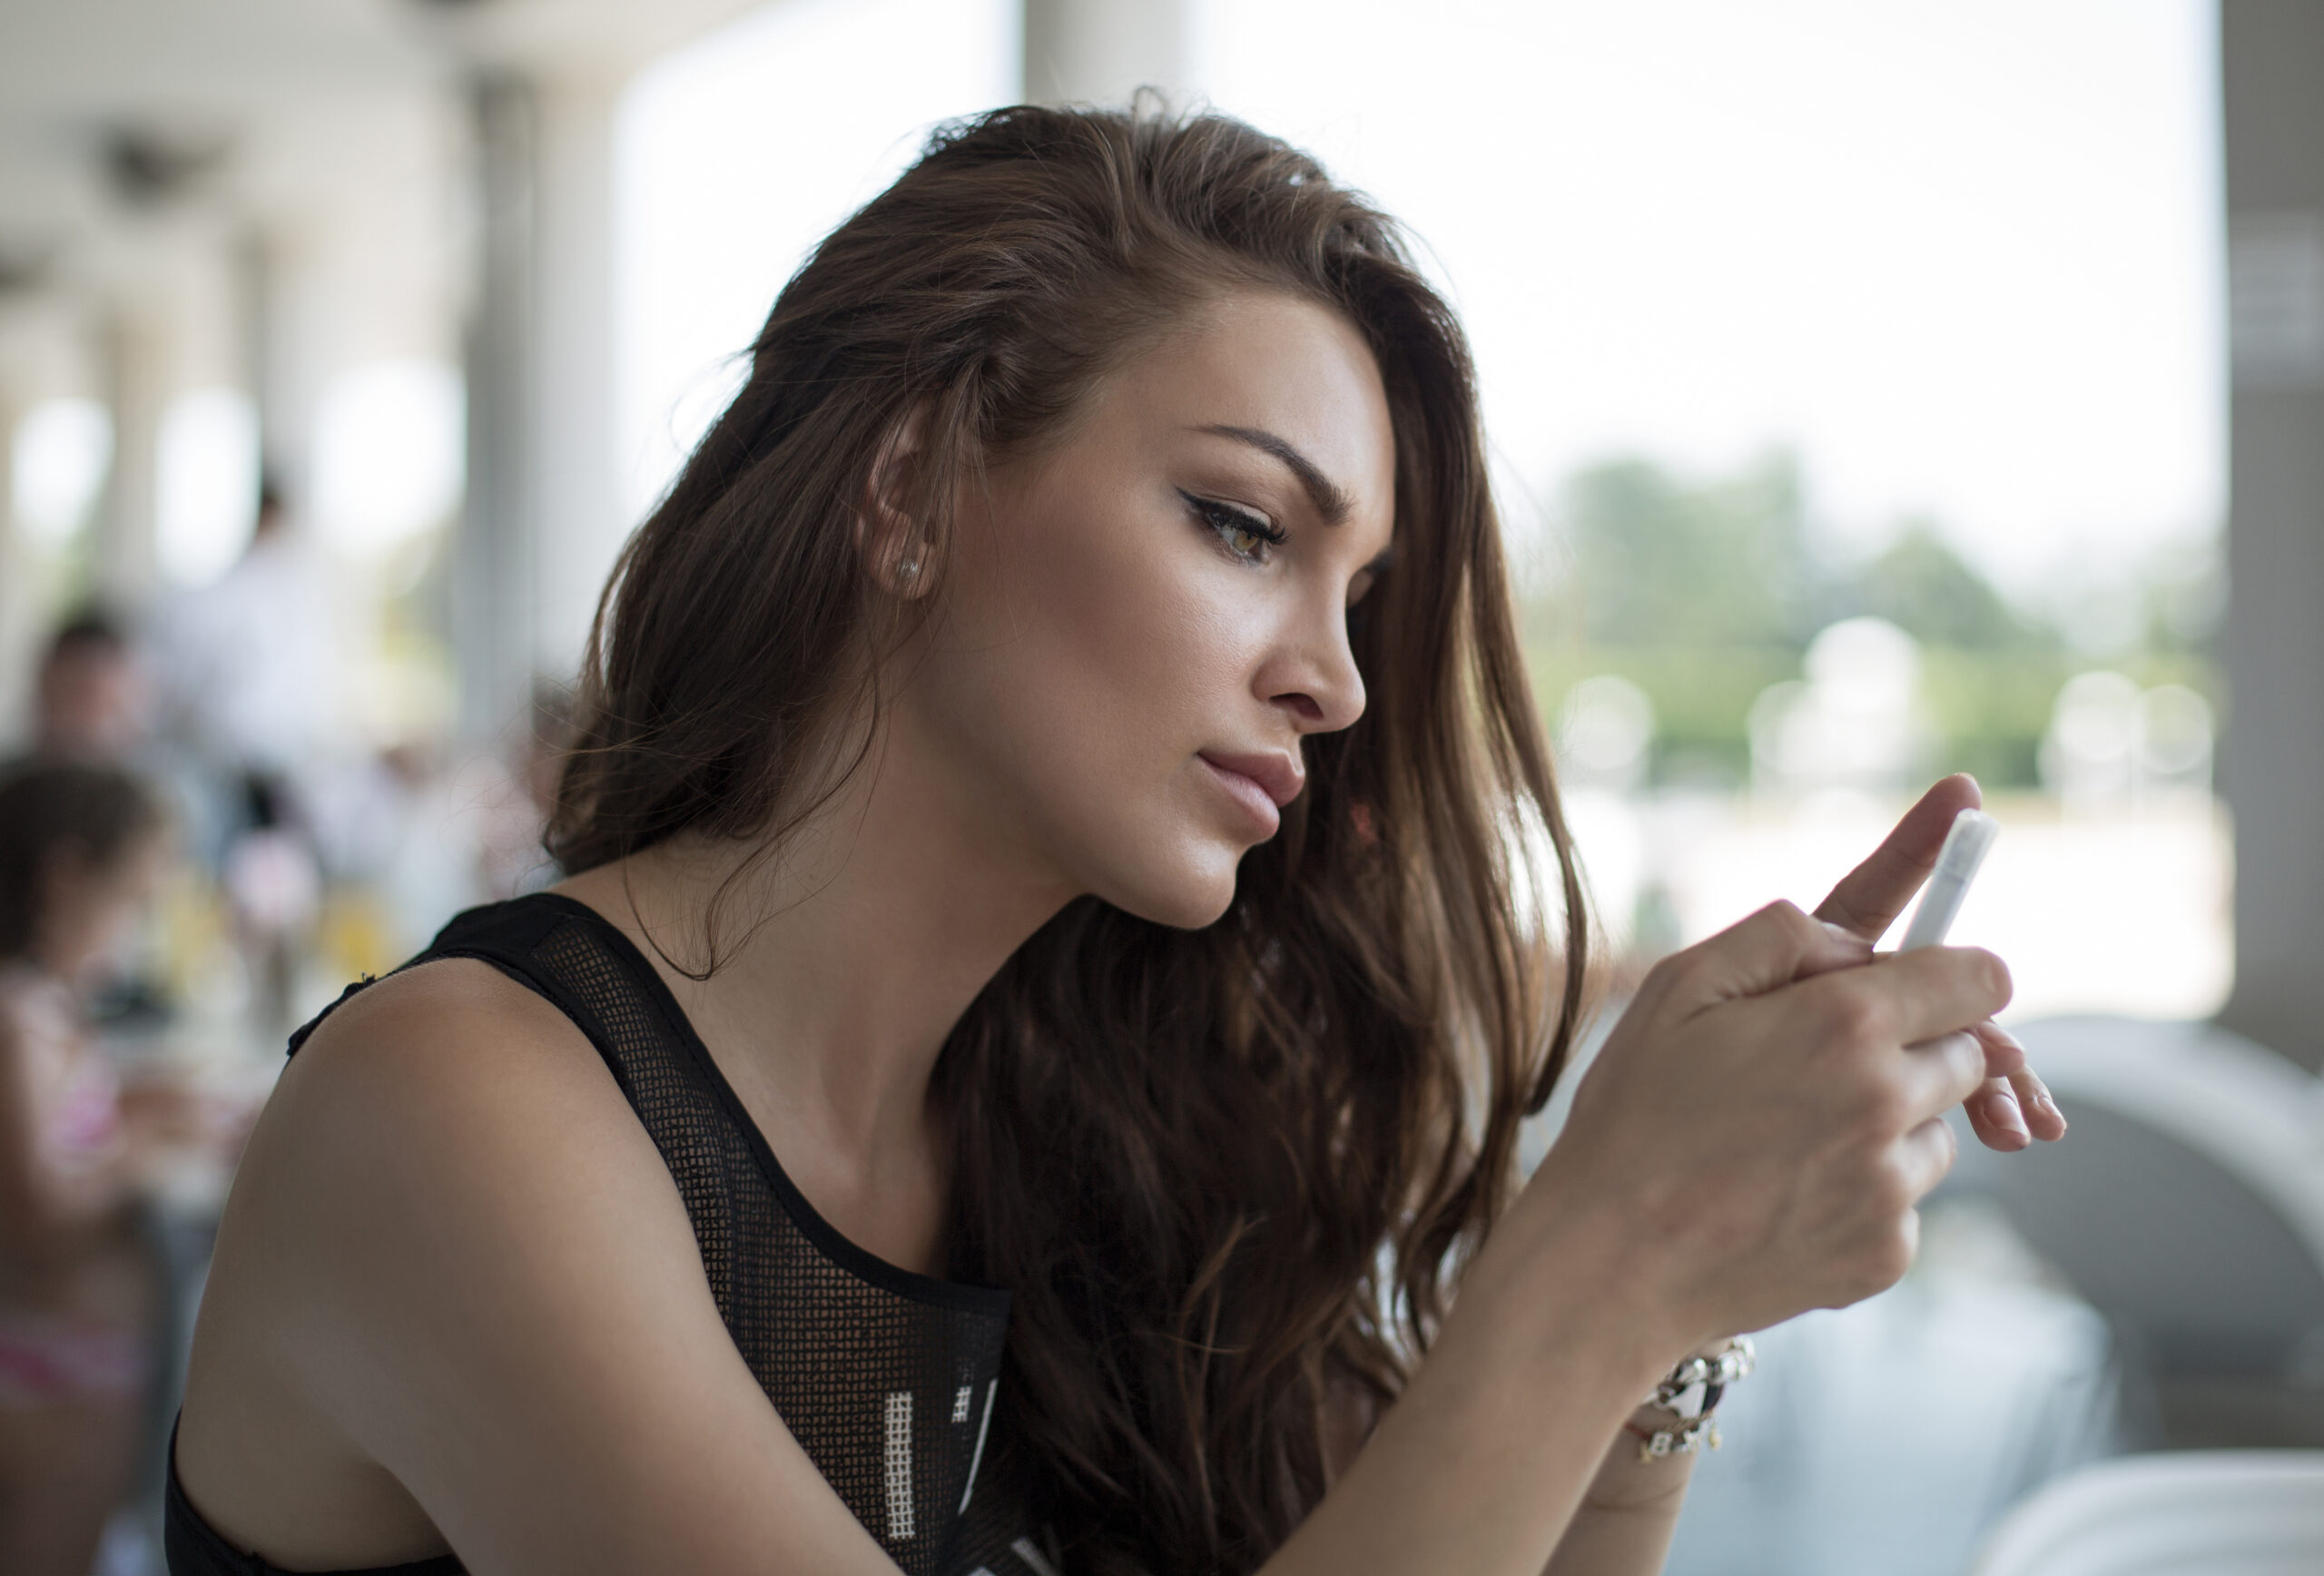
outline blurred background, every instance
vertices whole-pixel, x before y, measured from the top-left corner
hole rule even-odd
[[[1614,984],[1778,895],[1812,902],[1930,778],[1974,771],[2004,831],[1955,933],[2011,960],[2019,1029],[2075,1125],[2055,1151],[1964,1167],[1929,1209],[1928,1251],[1896,1293],[1774,1331],[1684,1517],[1673,1571],[1962,1571],[2008,1508],[2054,1477],[2124,1452],[2324,1443],[2324,10],[2299,0],[8,0],[0,24],[0,747],[17,771],[125,773],[162,808],[150,872],[113,884],[119,931],[71,980],[33,946],[0,961],[23,1096],[0,1135],[9,1197],[54,1192],[54,1133],[89,1118],[101,1069],[119,1116],[105,1210],[9,1214],[20,1262],[46,1233],[125,1229],[145,1293],[0,1289],[0,1514],[74,1489],[95,1551],[58,1571],[150,1571],[159,1430],[241,1124],[280,1066],[281,1037],[355,977],[392,968],[458,908],[553,881],[537,842],[575,661],[611,558],[740,379],[740,353],[807,248],[906,164],[934,122],[1021,98],[1117,102],[1147,84],[1299,142],[1411,224],[1475,341],[1537,694],[1554,736]],[[64,813],[20,817],[28,906],[73,897],[43,853]]]

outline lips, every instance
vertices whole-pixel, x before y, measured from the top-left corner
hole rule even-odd
[[[1279,810],[1296,797],[1304,786],[1305,772],[1295,757],[1280,753],[1233,754],[1206,751],[1198,756],[1211,769],[1225,788],[1250,810],[1255,820],[1264,825],[1269,836],[1279,822]]]

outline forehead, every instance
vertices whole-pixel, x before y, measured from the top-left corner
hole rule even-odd
[[[1246,291],[1221,296],[1198,310],[1185,325],[1119,370],[1100,402],[1159,436],[1228,427],[1272,433],[1299,449],[1351,499],[1348,526],[1384,544],[1393,519],[1394,441],[1388,405],[1376,361],[1355,327],[1340,313],[1308,300],[1276,291]]]

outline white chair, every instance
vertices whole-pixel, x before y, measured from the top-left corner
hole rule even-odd
[[[2013,1510],[1991,1533],[1972,1570],[1972,1576],[2314,1576],[2324,1571],[2324,1452],[2212,1452],[2133,1456],[2093,1465],[2054,1480]]]
[[[2031,1022],[2016,1031],[2073,1125],[2066,1142],[2001,1157],[1965,1145],[1955,1185],[1990,1193],[2037,1253],[2057,1266],[2131,1344],[2130,1355],[2159,1377],[2219,1377],[2266,1387],[2324,1385],[2324,1084],[2280,1056],[2210,1025],[2088,1018]]]

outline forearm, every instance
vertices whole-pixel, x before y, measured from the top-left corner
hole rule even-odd
[[[1584,1507],[1577,1512],[1542,1576],[1656,1576],[1662,1569],[1674,1532],[1684,1492],[1683,1482],[1673,1492],[1666,1507]]]
[[[1625,1248],[1555,1228],[1556,1240],[1492,1244],[1470,1276],[1461,1303],[1428,1358],[1332,1492],[1264,1570],[1271,1576],[1362,1570],[1384,1575],[1453,1570],[1480,1576],[1539,1576],[1600,1475],[1607,1442],[1677,1353],[1642,1312],[1651,1298],[1610,1296],[1604,1288],[1637,1283]]]
[[[1694,1455],[1676,1453],[1656,1459],[1641,1460],[1633,1436],[1626,1432],[1615,1437],[1594,1482],[1544,1571],[1542,1576],[1652,1576],[1662,1568],[1693,1470]],[[1650,1428],[1667,1421],[1667,1417],[1642,1409],[1630,1421]]]

